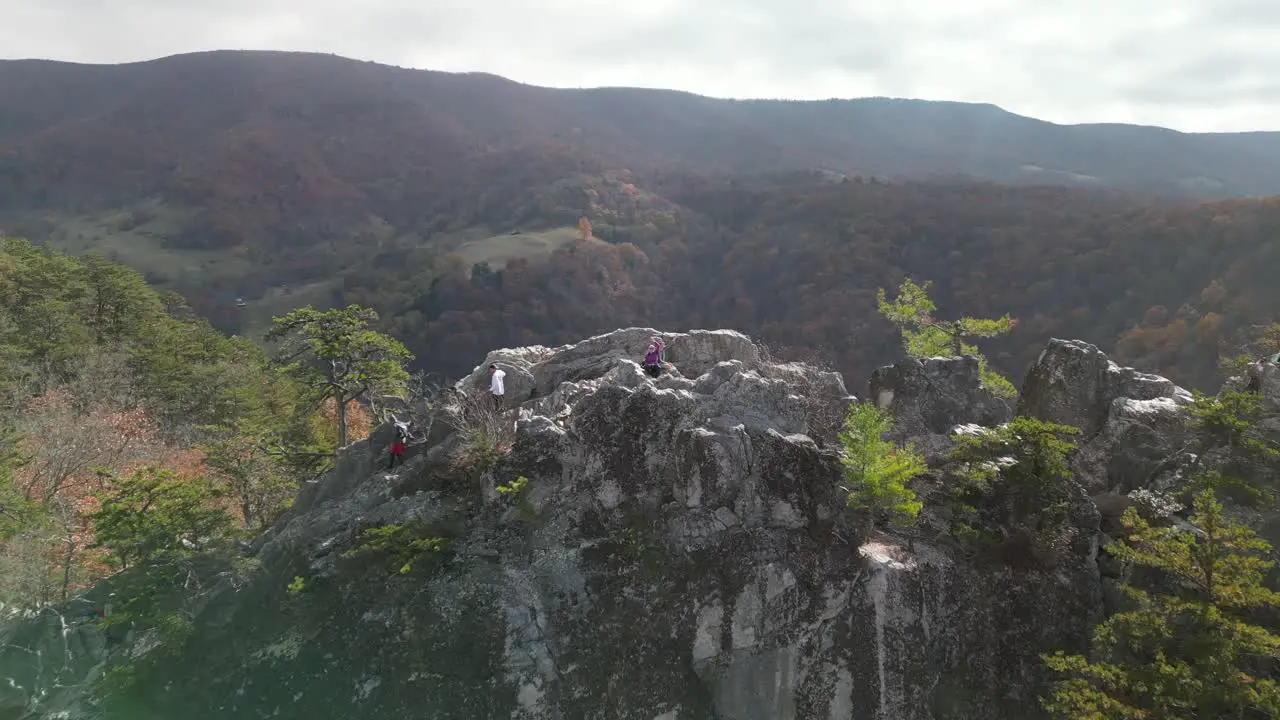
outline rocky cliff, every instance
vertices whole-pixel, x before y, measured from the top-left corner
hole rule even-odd
[[[70,625],[52,608],[0,628],[0,717],[241,718],[582,718],[656,720],[1018,720],[1041,717],[1036,699],[1045,686],[1037,655],[1051,649],[1082,650],[1104,609],[1104,577],[1099,570],[1100,514],[1086,494],[1123,493],[1151,482],[1176,446],[1186,392],[1164,379],[1117,367],[1092,345],[1054,339],[1028,373],[1017,411],[1082,427],[1081,448],[1073,458],[1084,503],[1074,518],[1081,541],[1052,569],[1015,567],[968,553],[930,532],[930,507],[912,538],[869,533],[844,506],[839,458],[824,437],[852,400],[840,376],[807,366],[767,362],[750,339],[731,331],[666,332],[668,369],[655,380],[636,365],[653,330],[632,328],[561,347],[495,350],[439,409],[430,435],[393,471],[383,469],[388,428],[344,450],[334,471],[303,488],[290,512],[250,550],[250,569],[223,570],[194,618],[193,631],[104,715],[84,691],[109,659],[159,652],[138,636],[106,638],[95,627]],[[956,427],[990,426],[1009,420],[1012,409],[981,387],[973,359],[908,360],[874,374],[867,398],[895,412],[897,439],[919,443],[937,465]],[[465,396],[486,385],[491,361],[507,370],[507,411],[487,433],[503,437],[488,455],[470,424]],[[367,528],[402,527],[404,547],[356,555]]]

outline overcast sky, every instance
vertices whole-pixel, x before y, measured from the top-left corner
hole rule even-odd
[[[1280,0],[883,0],[361,0],[0,0],[0,56],[48,58],[87,62],[126,62],[197,50],[236,48],[320,51],[410,67],[487,71],[528,83],[566,87],[616,85],[677,88],[720,97],[811,98],[885,96],[991,102],[1018,113],[1059,122],[1135,122],[1191,130],[1280,130]]]

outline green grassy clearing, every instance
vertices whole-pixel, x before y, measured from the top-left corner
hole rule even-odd
[[[579,237],[578,228],[557,228],[549,230],[526,232],[516,235],[504,234],[491,236],[462,243],[454,252],[468,267],[477,263],[486,262],[495,270],[501,269],[509,261],[519,258],[529,258],[546,257],[565,244]]]

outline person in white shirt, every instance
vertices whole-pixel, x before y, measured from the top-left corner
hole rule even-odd
[[[495,409],[499,411],[503,410],[503,405],[505,389],[504,385],[505,371],[501,370],[496,364],[491,364],[489,368],[491,372],[491,376],[490,391],[493,398]]]

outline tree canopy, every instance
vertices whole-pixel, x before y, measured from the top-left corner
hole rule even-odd
[[[839,435],[842,447],[841,461],[844,467],[848,506],[866,511],[869,516],[869,532],[885,521],[900,525],[914,519],[922,507],[915,494],[906,484],[927,470],[923,457],[909,445],[901,447],[883,437],[891,428],[893,420],[890,414],[869,403],[854,403],[849,409],[846,421]]]
[[[379,316],[372,309],[353,305],[342,309],[320,311],[308,306],[276,319],[267,340],[285,340],[279,354],[284,370],[320,396],[333,398],[336,409],[337,444],[340,448],[347,444],[347,405],[351,400],[366,399],[374,394],[385,395],[399,394],[405,391],[409,378],[405,365],[413,357],[400,341],[370,328]]]
[[[1122,517],[1123,534],[1104,549],[1128,569],[1121,589],[1128,603],[1097,626],[1089,656],[1056,652],[1042,658],[1060,677],[1044,700],[1044,708],[1066,720],[1237,718],[1255,720],[1280,716],[1280,692],[1275,663],[1280,654],[1280,636],[1273,632],[1280,596],[1268,581],[1275,564],[1272,546],[1226,508],[1221,496],[1236,488],[1257,488],[1257,478],[1228,476],[1223,471],[1251,471],[1259,457],[1272,458],[1276,451],[1255,436],[1255,425],[1263,413],[1255,394],[1227,391],[1216,397],[1197,396],[1187,423],[1199,436],[1196,459],[1175,491],[1190,497],[1191,513],[1181,524],[1174,515],[1184,508],[1176,497],[1144,489],[1144,495],[1158,502],[1135,502]]]
[[[1194,533],[1178,527],[1155,527],[1131,507],[1122,518],[1127,537],[1108,548],[1119,560],[1157,570],[1169,579],[1166,590],[1150,591],[1128,584],[1122,588],[1133,606],[1106,619],[1094,632],[1094,660],[1059,652],[1044,658],[1049,667],[1070,677],[1059,682],[1045,703],[1045,708],[1068,720],[1241,718],[1261,720],[1280,716],[1280,685],[1267,673],[1280,650],[1280,637],[1254,622],[1257,610],[1280,607],[1280,595],[1263,585],[1264,574],[1274,566],[1269,545],[1241,523],[1229,520],[1211,488],[1198,491],[1190,520]]]
[[[0,238],[0,501],[0,603],[32,604],[58,600],[112,572],[111,558],[135,560],[153,544],[146,528],[158,523],[157,535],[170,532],[163,517],[174,498],[192,502],[182,512],[222,513],[249,527],[264,527],[291,499],[299,482],[321,470],[313,455],[331,453],[334,446],[316,424],[325,414],[311,400],[309,388],[274,370],[266,353],[247,340],[225,337],[190,312],[181,298],[154,293],[136,272],[94,255],[76,258],[17,239]],[[144,496],[164,501],[147,505]]]
[[[894,300],[888,301],[882,288],[876,293],[880,313],[900,328],[907,356],[916,358],[973,356],[978,359],[984,385],[1001,396],[1010,397],[1016,395],[1016,389],[1007,379],[989,368],[988,359],[972,344],[965,341],[969,338],[990,338],[1009,333],[1017,323],[1007,314],[997,319],[964,317],[954,320],[940,320],[934,317],[936,306],[928,296],[931,281],[919,286],[908,277],[902,283]]]

